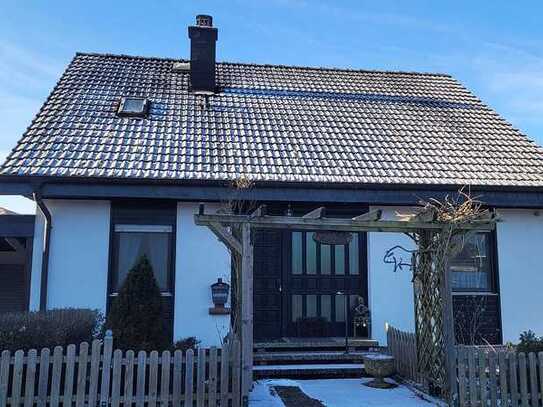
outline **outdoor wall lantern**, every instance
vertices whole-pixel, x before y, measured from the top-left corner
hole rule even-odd
[[[217,282],[211,284],[212,300],[215,306],[209,309],[209,313],[213,315],[224,315],[230,313],[230,308],[224,307],[228,300],[228,296],[230,287],[228,283],[223,282],[221,278],[218,278]]]

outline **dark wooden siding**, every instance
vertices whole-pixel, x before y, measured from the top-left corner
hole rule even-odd
[[[457,343],[469,345],[474,344],[500,344],[502,340],[501,330],[500,303],[498,295],[453,295],[453,305],[455,317],[455,331]]]
[[[282,240],[283,232],[272,230],[258,230],[254,232],[254,293],[254,332],[255,340],[272,339],[281,337],[281,328],[282,296],[280,290],[283,258],[282,249]]]

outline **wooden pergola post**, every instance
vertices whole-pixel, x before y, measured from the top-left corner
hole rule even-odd
[[[242,224],[242,255],[241,278],[241,309],[242,313],[241,326],[242,362],[242,396],[247,396],[252,387],[253,377],[253,247],[251,233],[251,225],[246,222]]]

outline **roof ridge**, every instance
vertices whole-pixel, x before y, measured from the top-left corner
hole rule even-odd
[[[432,76],[451,78],[453,78],[452,75],[446,73],[392,70],[364,69],[348,68],[317,66],[292,65],[280,64],[258,63],[223,61],[218,61],[217,64],[225,65],[244,66],[262,67],[269,68],[293,68],[303,70],[328,71],[337,72],[352,72],[365,73],[409,75]],[[119,58],[124,58],[150,60],[178,62],[189,62],[190,60],[182,58],[147,56],[137,55],[119,54],[92,52],[76,52],[76,56],[95,56]]]

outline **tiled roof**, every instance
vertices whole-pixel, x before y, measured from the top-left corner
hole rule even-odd
[[[217,80],[221,91],[206,101],[188,92],[189,73],[172,72],[173,64],[180,60],[92,54],[77,54],[33,122],[0,170],[1,175],[69,177],[128,178],[205,181],[210,180],[229,181],[243,176],[255,181],[308,182],[380,184],[425,184],[543,186],[543,150],[500,117],[454,79],[447,75],[222,63],[217,63]],[[151,99],[151,109],[148,118],[120,118],[115,113],[122,96],[141,96]]]

